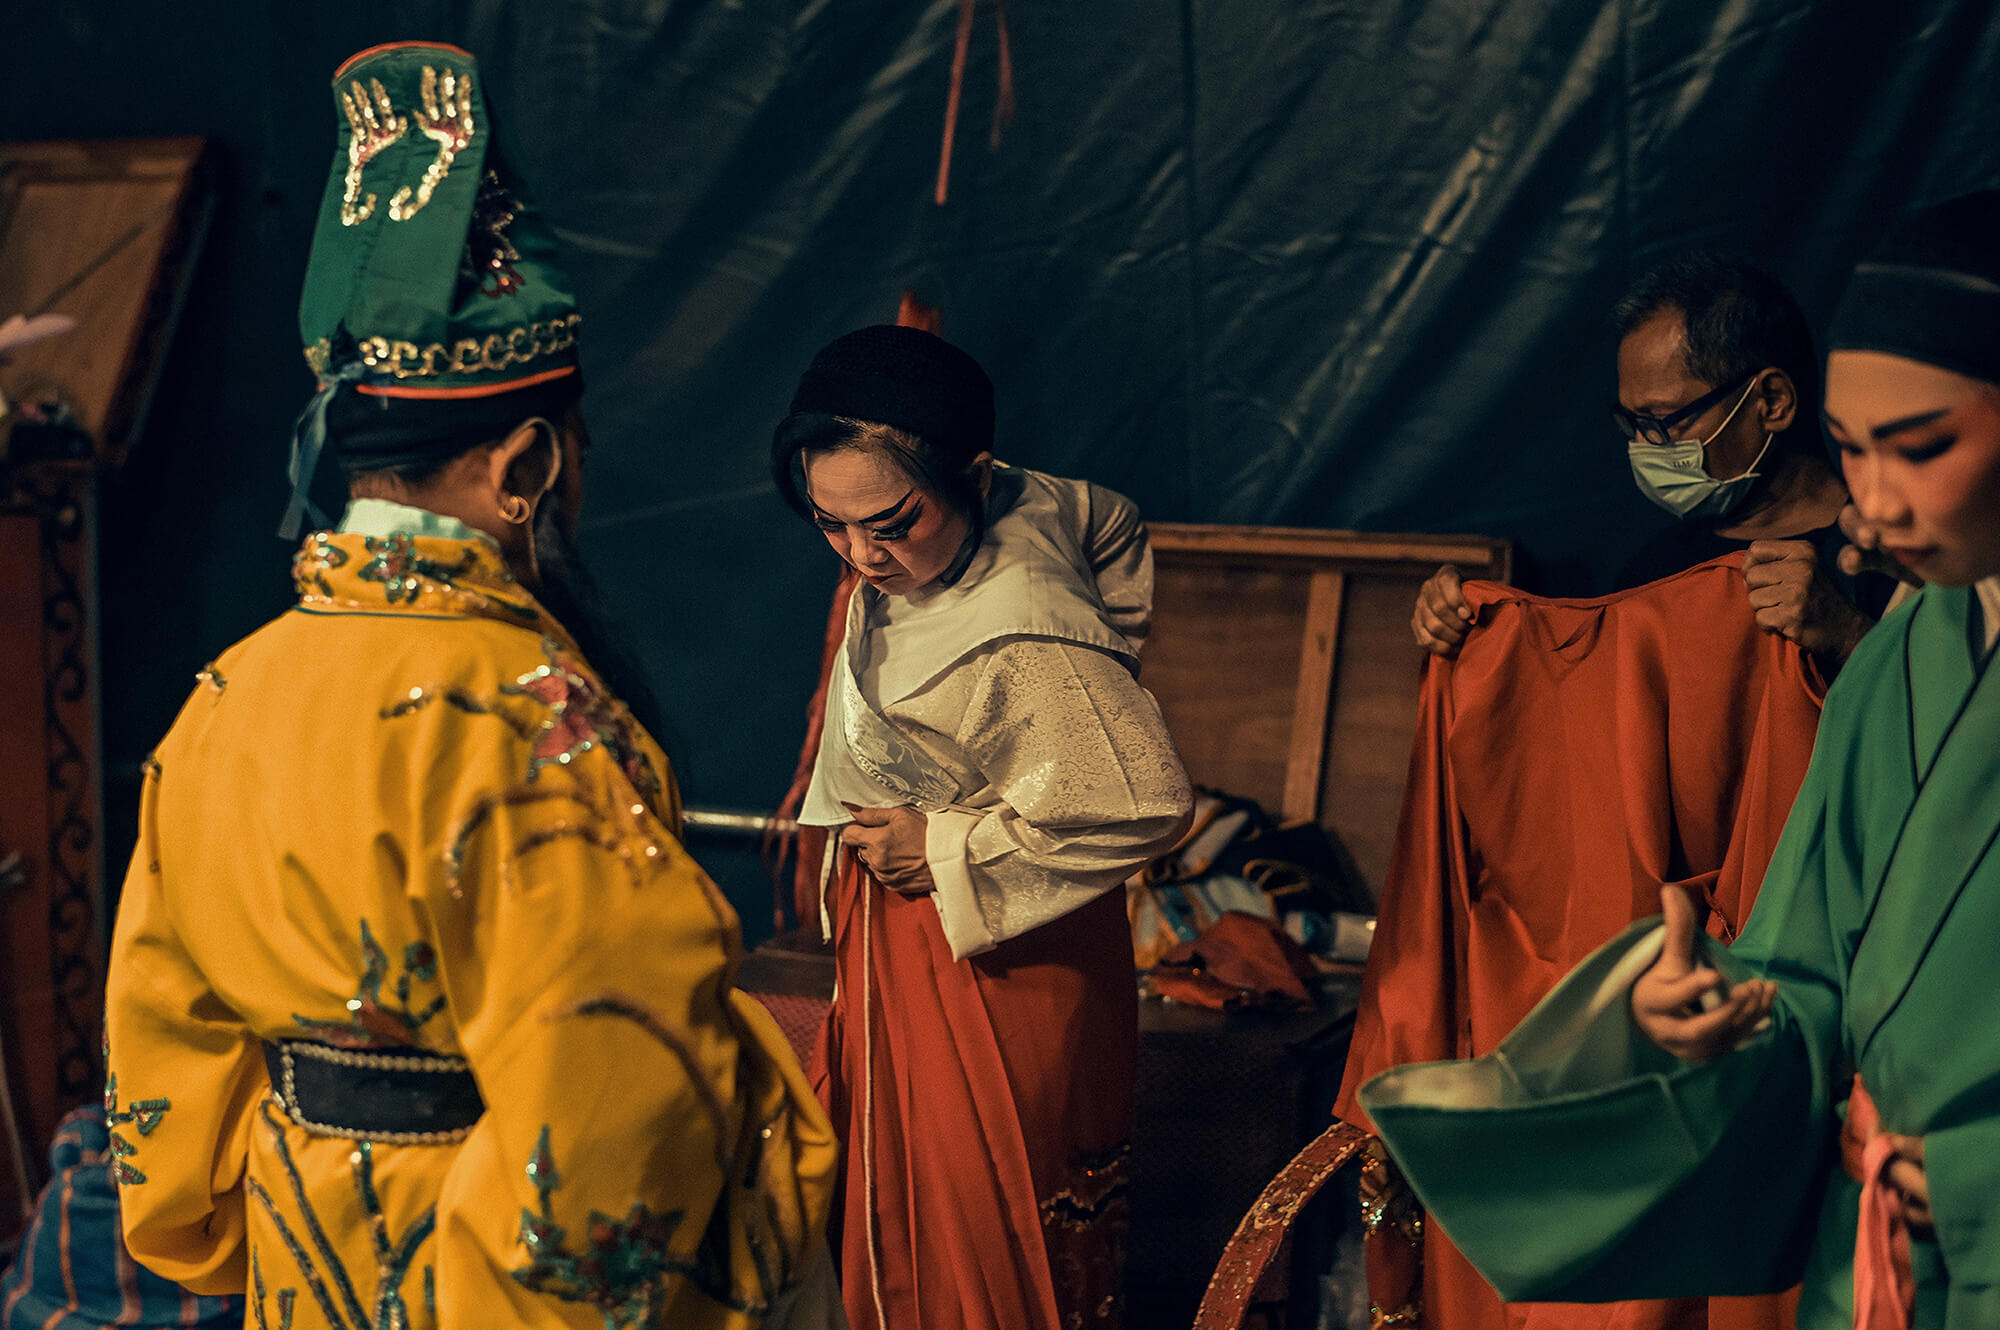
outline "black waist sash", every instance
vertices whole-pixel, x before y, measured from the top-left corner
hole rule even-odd
[[[310,1041],[289,1040],[263,1043],[273,1094],[292,1120],[314,1134],[406,1144],[444,1143],[461,1139],[483,1115],[485,1105],[466,1059],[411,1047],[350,1050]]]

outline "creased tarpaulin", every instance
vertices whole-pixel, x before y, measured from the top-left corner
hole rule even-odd
[[[1408,786],[1336,1115],[1348,1125],[1373,1129],[1355,1094],[1375,1074],[1402,1065],[1487,1054],[1575,964],[1636,920],[1658,913],[1662,884],[1681,883],[1707,916],[1709,932],[1727,942],[1742,928],[1812,754],[1822,689],[1801,648],[1758,628],[1743,593],[1741,555],[1728,555],[1637,591],[1591,600],[1536,599],[1487,582],[1465,586],[1477,622],[1456,662],[1432,657],[1424,679]],[[1434,1224],[1417,1247],[1391,1227],[1369,1236],[1371,1299],[1395,1309],[1421,1289],[1425,1327],[1442,1330],[1531,1325],[1539,1330],[1654,1327],[1773,1327],[1790,1324],[1778,1298],[1507,1308]]]
[[[1911,194],[1945,194],[2000,169],[2000,27],[1986,5],[1939,4],[1919,12],[1791,0],[1575,0],[1009,5],[1016,114],[997,148],[988,148],[999,50],[983,7],[969,49],[947,207],[931,204],[961,6],[744,4],[578,4],[526,22],[517,8],[474,4],[473,15],[515,15],[501,58],[577,258],[598,449],[585,545],[639,625],[666,696],[713,698],[730,734],[692,733],[696,774],[746,802],[769,804],[782,789],[798,711],[762,719],[764,689],[782,668],[789,700],[809,693],[827,556],[767,491],[761,453],[800,366],[833,334],[890,318],[905,287],[944,310],[943,332],[978,357],[997,383],[1001,456],[1120,488],[1153,519],[1487,532],[1523,541],[1526,568],[1555,590],[1596,590],[1661,520],[1635,491],[1603,409],[1613,395],[1608,305],[1639,265],[1692,241],[1744,249],[1773,266],[1818,314],[1862,245]]]
[[[769,491],[762,449],[810,352],[844,330],[891,318],[904,288],[945,311],[944,332],[979,358],[998,386],[1000,453],[1013,462],[1117,488],[1153,519],[1492,533],[1521,541],[1523,573],[1551,592],[1595,591],[1663,521],[1635,491],[1603,414],[1613,377],[1605,308],[1638,266],[1690,242],[1741,249],[1775,269],[1822,319],[1849,265],[1894,211],[2000,179],[2000,12],[1982,0],[1108,0],[1007,6],[1016,113],[998,147],[989,149],[1000,53],[985,0],[970,40],[947,207],[933,205],[960,0],[901,5],[795,0],[363,0],[337,7],[209,3],[205,23],[139,0],[15,6],[6,41],[21,52],[0,95],[0,132],[11,138],[209,132],[223,147],[229,188],[151,428],[104,516],[106,718],[112,825],[129,824],[139,761],[173,717],[191,672],[286,601],[285,568],[263,530],[284,499],[282,440],[311,383],[287,335],[328,141],[313,89],[347,53],[375,41],[422,36],[471,48],[578,283],[593,451],[583,544],[681,725],[671,736],[695,802],[768,808],[784,788],[813,671],[832,557]],[[193,528],[210,534],[179,561],[149,557]],[[738,901],[761,920],[767,889],[753,866]]]

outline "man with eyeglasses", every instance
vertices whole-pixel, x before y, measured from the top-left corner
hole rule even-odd
[[[1614,307],[1613,322],[1621,336],[1617,360],[1619,396],[1611,417],[1627,446],[1635,480],[1643,492],[1680,521],[1630,560],[1617,577],[1619,587],[1644,585],[1729,552],[1743,549],[1745,590],[1759,626],[1801,644],[1829,680],[1888,603],[1895,583],[1883,575],[1842,571],[1838,556],[1847,542],[1838,522],[1849,496],[1820,439],[1820,367],[1803,314],[1781,283],[1745,262],[1695,252],[1669,260],[1641,276]],[[1446,565],[1422,587],[1411,622],[1416,641],[1435,655],[1455,657],[1472,626],[1473,614],[1460,589],[1459,570]]]
[[[1461,589],[1458,570],[1444,567],[1423,587],[1411,622],[1418,642],[1440,658],[1425,670],[1408,786],[1333,1128],[1364,1159],[1370,1300],[1390,1321],[1442,1330],[1505,1330],[1525,1317],[1543,1330],[1790,1330],[1791,1314],[1780,1297],[1507,1307],[1434,1224],[1388,1163],[1358,1090],[1391,1067],[1487,1054],[1576,962],[1655,908],[1667,882],[1690,890],[1707,929],[1726,942],[1744,926],[1813,749],[1825,687],[1888,600],[1889,579],[1839,569],[1847,493],[1819,438],[1820,369],[1802,313],[1778,282],[1744,263],[1693,254],[1647,272],[1618,303],[1618,424],[1640,489],[1681,520],[1626,568],[1620,595],[1559,602],[1490,586]]]

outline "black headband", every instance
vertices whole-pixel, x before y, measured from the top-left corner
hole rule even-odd
[[[343,385],[328,408],[328,436],[336,459],[347,474],[445,463],[478,446],[500,440],[525,421],[539,416],[559,426],[563,414],[581,392],[581,376],[571,375],[560,380],[482,397],[418,399],[371,395]]]
[[[1968,274],[1943,269],[1864,263],[1854,271],[1836,314],[1829,339],[1830,350],[1874,351],[1897,355],[1974,378],[2000,383],[2000,285]]]
[[[1990,382],[2000,382],[2000,190],[1962,196],[1918,211],[1899,221],[1865,261],[1856,267],[1834,316],[1828,340],[1830,350],[1873,351],[1896,355]]]

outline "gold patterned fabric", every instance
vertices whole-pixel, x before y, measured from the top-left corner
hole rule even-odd
[[[1266,1283],[1289,1248],[1288,1239],[1301,1210],[1337,1172],[1359,1156],[1363,1161],[1364,1176],[1384,1160],[1378,1141],[1338,1121],[1297,1154],[1266,1187],[1239,1224],[1223,1252],[1196,1316],[1195,1330],[1239,1330],[1255,1317],[1254,1307],[1266,1293]]]
[[[364,336],[356,340],[355,349],[364,367],[397,380],[420,380],[508,370],[575,347],[582,315],[573,314],[545,321],[519,325],[478,337],[423,344],[377,336]],[[330,339],[321,339],[304,349],[307,364],[322,379],[333,371]]]
[[[836,1159],[831,1130],[774,1021],[730,984],[741,951],[737,918],[678,842],[678,800],[664,756],[486,542],[392,534],[313,534],[295,560],[299,606],[227,652],[206,671],[146,772],[139,843],[120,906],[108,994],[111,1088],[127,1242],[141,1263],[200,1292],[248,1292],[260,1328],[755,1326],[819,1256]],[[316,1132],[291,1119],[271,1093],[261,1042],[299,1039],[336,1049],[412,1048],[466,1061],[487,1108],[462,1140],[409,1145]]]
[[[1123,1324],[1123,1286],[1125,1245],[1129,1228],[1129,1144],[1074,1159],[1060,1189],[1040,1202],[1044,1241],[1064,1330],[1111,1330]]]

